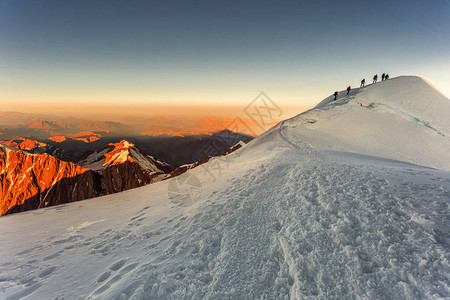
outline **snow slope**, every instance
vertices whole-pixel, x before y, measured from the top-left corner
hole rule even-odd
[[[413,76],[402,76],[358,89],[352,90],[349,96],[340,96],[335,103],[332,96],[328,97],[313,109],[288,120],[281,122],[266,134],[279,130],[293,139],[302,140],[319,149],[337,150],[389,158],[450,171],[450,101],[425,79]],[[341,91],[340,95],[345,95],[346,91]]]
[[[446,138],[438,139],[416,125],[416,121],[387,110],[364,108],[353,102],[362,101],[358,95],[372,90],[371,95],[376,95],[389,86],[390,81],[365,88],[353,98],[343,99],[335,106],[324,102],[316,109],[284,122],[237,151],[209,162],[170,180],[103,197],[0,218],[0,299],[203,299],[350,299],[444,299],[450,297],[450,231],[450,172],[392,159],[397,148],[390,135],[400,136],[399,129],[411,139],[419,138],[434,142],[433,147],[440,149]],[[344,115],[356,117],[352,110],[359,110],[369,118],[366,122],[374,126],[373,119],[390,120],[397,130],[386,131],[381,142],[372,137],[386,155],[375,156],[356,153],[369,148],[366,139],[335,137],[336,145],[326,142],[332,131],[320,123],[339,124],[351,135],[356,135],[345,122],[332,121]],[[416,143],[417,157],[425,165],[446,161],[442,158],[422,155],[422,144]],[[446,135],[445,121],[426,119],[420,110],[415,114]],[[398,78],[391,81],[412,80],[411,88],[416,88],[416,78]],[[400,111],[413,114],[412,108],[405,104]],[[314,116],[318,122],[311,124],[304,121]],[[405,153],[414,154],[411,146],[405,148]],[[381,97],[374,102],[384,101],[395,105]],[[382,131],[376,127],[371,132]]]

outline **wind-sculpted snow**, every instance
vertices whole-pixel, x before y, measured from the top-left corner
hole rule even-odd
[[[319,299],[446,299],[450,297],[449,265],[450,233],[450,218],[448,207],[450,196],[450,172],[416,165],[384,156],[379,157],[314,147],[307,131],[299,128],[322,123],[325,111],[287,121],[228,156],[216,158],[173,179],[120,193],[85,201],[0,218],[0,298],[17,299],[26,297],[33,299]],[[202,192],[198,198],[180,197],[185,203],[171,201],[167,195],[171,180],[183,181],[183,176],[194,176],[201,184]],[[212,163],[222,167],[213,179],[206,168]],[[388,153],[393,145],[381,143]],[[411,121],[396,116],[402,123]],[[216,168],[209,168],[210,172],[218,172]]]

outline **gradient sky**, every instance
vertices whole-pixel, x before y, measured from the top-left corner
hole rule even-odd
[[[110,105],[121,112],[159,114],[158,108],[165,107],[165,114],[172,107],[190,114],[221,114],[220,106],[245,107],[261,91],[265,91],[281,108],[285,107],[297,113],[315,104],[336,90],[343,89],[348,85],[357,86],[363,77],[369,79],[376,73],[388,72],[392,77],[400,75],[417,75],[429,77],[446,96],[450,96],[450,1],[168,1],[42,1],[0,0],[0,110],[32,111],[76,114]]]

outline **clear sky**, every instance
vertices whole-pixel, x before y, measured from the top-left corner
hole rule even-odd
[[[220,114],[219,106],[244,107],[261,91],[265,91],[279,106],[299,111],[311,106],[338,89],[345,89],[347,85],[357,86],[362,78],[369,79],[376,73],[388,72],[391,76],[416,75],[430,77],[446,96],[450,96],[450,1],[214,1],[40,1],[0,0],[0,111],[5,110],[51,112],[53,108],[72,114],[109,105],[123,111],[127,109],[142,112],[148,107],[148,114],[158,114],[158,108],[165,106],[165,114],[172,107],[194,114],[203,113]]]

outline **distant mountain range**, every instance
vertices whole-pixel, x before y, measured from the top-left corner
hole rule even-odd
[[[182,165],[196,162],[207,156],[214,156],[222,154],[227,148],[241,141],[246,143],[254,138],[244,134],[224,130],[210,135],[194,135],[182,137],[178,136],[122,136],[118,137],[98,132],[88,131],[79,132],[68,137],[64,136],[54,136],[50,138],[38,139],[19,137],[15,139],[6,139],[0,134],[0,143],[24,150],[28,150],[34,153],[46,153],[64,161],[74,162],[75,163],[88,154],[107,147],[111,143],[117,143],[124,139],[128,140],[139,148],[145,155],[149,155],[155,157],[173,165]]]
[[[91,140],[90,137],[95,136],[97,139],[103,136],[115,136],[131,134],[136,134],[132,129],[127,126],[117,122],[101,121],[92,121],[74,120],[72,119],[64,121],[57,120],[55,121],[51,121],[44,119],[32,119],[33,121],[29,123],[30,118],[21,118],[24,120],[21,124],[16,118],[14,125],[0,125],[1,139],[16,139],[20,137],[25,137],[33,139],[41,139],[61,140],[63,137],[68,138],[79,139],[87,143],[96,140],[96,139]],[[5,121],[4,114],[0,116],[0,122]]]
[[[148,117],[130,118],[130,123],[126,125],[119,122],[86,120],[75,118],[65,118],[9,112],[0,114],[0,144],[0,215],[7,214],[76,201],[127,190],[176,176],[207,161],[211,158],[236,149],[236,144],[247,143],[254,138],[248,134],[216,129],[225,127],[234,119],[228,118],[188,118],[172,120],[167,117]]]
[[[175,136],[179,137],[211,135],[222,130],[231,129],[238,131],[247,135],[254,136],[258,134],[260,129],[259,125],[250,119],[239,119],[243,124],[239,130],[230,127],[235,124],[236,119],[229,117],[186,117],[150,116],[146,117],[138,116],[132,116],[124,118],[120,120],[109,121],[99,120],[91,120],[69,117],[60,117],[26,114],[14,112],[0,112],[0,137],[5,140],[16,139],[20,137],[25,137],[31,139],[50,139],[56,141],[66,138],[79,138],[79,136],[86,136],[82,140],[87,143],[94,141],[98,138],[103,137],[128,137],[133,136],[166,137]],[[91,139],[92,136],[97,138]]]
[[[148,151],[158,152],[172,161],[176,161],[183,165],[177,168],[176,164],[171,164],[144,153],[133,143],[123,140],[116,142],[108,142],[109,139],[101,138],[89,143],[75,138],[66,138],[59,140],[48,139],[44,142],[22,138],[14,140],[0,141],[0,190],[2,197],[0,201],[0,215],[47,207],[119,192],[148,184],[176,176],[209,160],[211,156],[216,156],[233,151],[241,146],[244,141],[250,141],[252,137],[227,131],[221,131],[210,136],[192,137],[172,137],[145,139],[134,138],[139,144],[144,146]],[[41,122],[37,125],[47,128],[49,124]],[[239,144],[234,145],[237,140]]]

